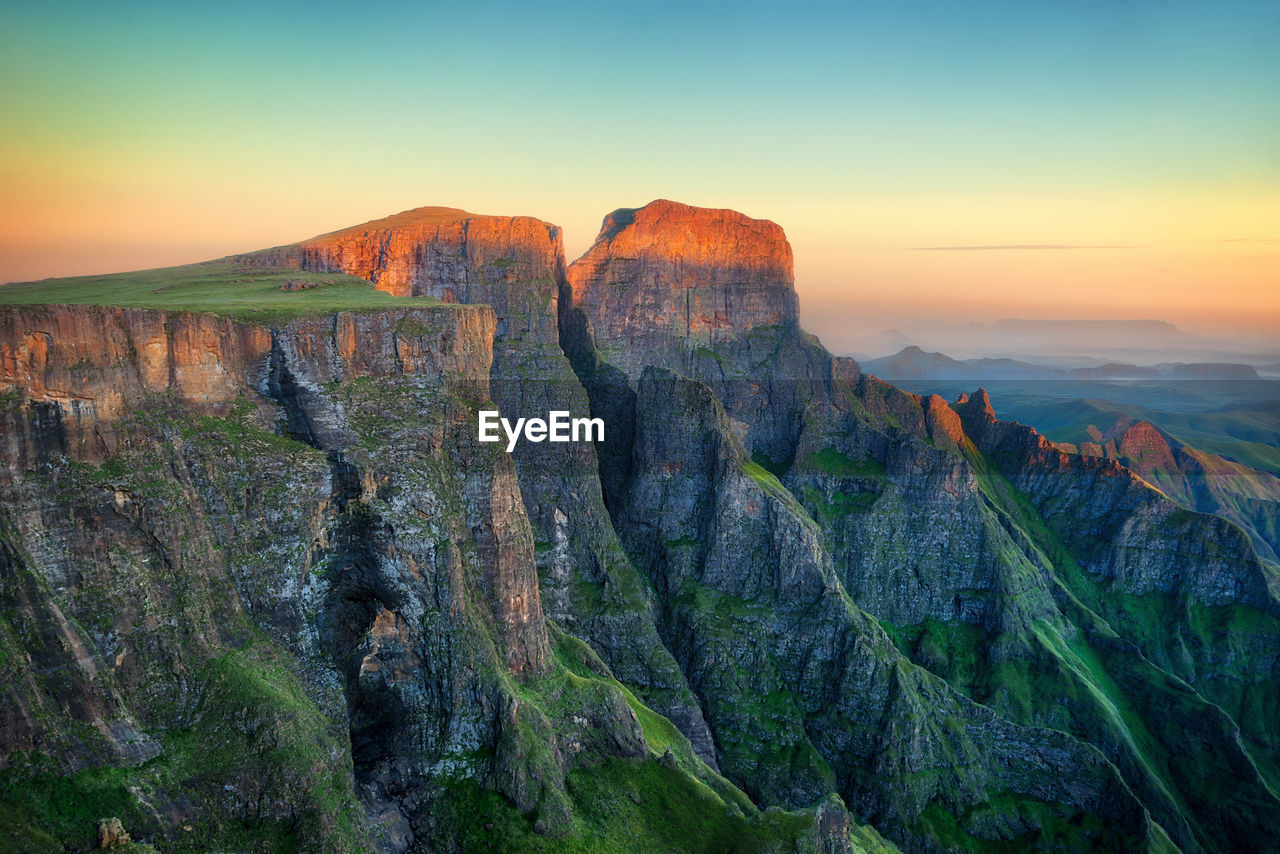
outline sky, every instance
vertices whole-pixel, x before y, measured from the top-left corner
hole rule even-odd
[[[562,225],[570,260],[587,248],[607,212],[661,198],[737,210],[781,223],[793,244],[803,323],[842,349],[856,349],[859,336],[920,321],[991,321],[1001,317],[1155,317],[1214,334],[1280,339],[1280,15],[1280,3],[1159,0],[973,2],[717,3],[284,3],[158,4],[0,1],[0,282],[185,263],[296,240],[421,205],[450,205],[479,213],[532,215]]]

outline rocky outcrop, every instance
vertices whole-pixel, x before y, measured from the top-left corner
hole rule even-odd
[[[911,848],[928,838],[926,815],[955,811],[959,831],[988,844],[1054,831],[1036,800],[1054,804],[1068,821],[1073,813],[1104,812],[1111,837],[1092,840],[1105,848],[1149,833],[1146,815],[1102,757],[1061,734],[1015,727],[960,697],[900,656],[876,622],[853,606],[824,549],[819,529],[775,478],[748,461],[724,410],[706,386],[650,367],[643,376],[638,390],[635,464],[617,520],[625,542],[664,599],[662,630],[708,713],[722,768],[763,803],[806,804],[835,789],[856,812],[876,817],[877,825]],[[998,819],[972,807],[992,800],[998,792],[1029,800]],[[1031,769],[1053,765],[1055,784]]]
[[[561,299],[562,335],[567,350],[592,354],[574,362],[596,401],[627,396],[647,365],[662,366],[707,383],[742,428],[747,449],[784,467],[789,464],[801,429],[800,415],[809,399],[835,400],[861,375],[856,361],[832,357],[798,327],[791,251],[780,226],[731,211],[692,207],[660,200],[635,210],[625,209],[609,214],[593,247],[567,269],[568,286]]]
[[[505,296],[511,283],[554,285],[564,262],[560,228],[530,217],[479,216],[456,208],[422,207],[278,248],[239,256],[240,260],[271,266],[294,266],[313,272],[341,272],[370,281],[375,287],[397,296],[429,296],[448,302],[493,304],[491,296]]]

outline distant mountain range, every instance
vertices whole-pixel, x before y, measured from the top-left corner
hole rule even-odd
[[[1219,338],[1184,330],[1173,324],[1157,320],[1058,320],[1004,319],[989,323],[903,318],[893,329],[824,329],[822,318],[816,318],[815,328],[824,340],[864,362],[880,354],[892,353],[913,345],[939,351],[958,359],[995,356],[1040,365],[1065,368],[1101,366],[1108,363],[1154,365],[1161,363],[1245,363],[1280,376],[1280,353],[1272,336],[1238,333]]]
[[[973,358],[960,360],[938,352],[928,352],[913,344],[890,356],[861,361],[865,370],[884,379],[893,380],[914,379],[965,380],[1016,379],[1065,379],[1088,380],[1150,379],[1164,377],[1176,379],[1255,379],[1259,377],[1259,370],[1249,364],[1208,362],[1198,363],[1164,362],[1149,366],[1113,362],[1094,367],[1070,367],[1038,364],[1007,358]],[[1280,375],[1280,364],[1265,367]]]

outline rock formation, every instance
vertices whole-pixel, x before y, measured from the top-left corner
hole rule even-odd
[[[566,268],[558,229],[540,221],[425,208],[238,259],[242,265],[350,273],[396,295],[433,298],[411,306],[300,317],[266,326],[203,315],[84,306],[0,307],[0,604],[12,617],[0,630],[0,805],[35,845],[90,844],[95,825],[73,796],[122,780],[101,810],[165,851],[199,838],[216,847],[295,845],[304,850],[673,849],[700,839],[716,850],[1272,850],[1280,816],[1280,580],[1237,526],[1174,500],[1165,472],[1190,466],[1157,431],[1137,427],[1113,441],[1116,460],[1065,453],[1028,427],[998,421],[984,390],[955,403],[905,393],[831,354],[798,328],[790,249],[779,226],[733,213],[658,202],[610,214],[589,253]],[[607,419],[603,445],[524,443],[512,454],[476,440],[476,413],[490,406],[515,419],[562,409]]]

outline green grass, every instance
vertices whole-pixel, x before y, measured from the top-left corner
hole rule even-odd
[[[112,274],[0,285],[0,305],[70,304],[75,305],[104,305],[181,312],[209,313],[232,318],[267,323],[285,322],[295,317],[336,312],[440,304],[431,297],[393,297],[361,279],[338,273],[310,273],[290,268],[260,268],[224,259],[183,266]],[[302,283],[312,286],[298,290],[281,290],[286,283]]]
[[[469,781],[453,783],[436,806],[436,828],[464,828],[454,850],[570,854],[599,854],[684,851],[711,854],[750,854],[767,851],[792,851],[812,831],[812,814],[771,811],[748,818],[716,797],[683,772],[653,759],[634,761],[612,759],[570,773],[567,790],[574,807],[575,834],[557,838],[535,834],[531,820],[521,815],[506,799]]]
[[[831,447],[810,454],[803,459],[803,466],[836,477],[858,477],[880,479],[885,478],[885,468],[884,464],[869,457],[861,460],[855,460]]]
[[[348,765],[336,760],[341,734],[306,696],[290,659],[278,657],[261,643],[211,659],[200,671],[196,713],[189,727],[163,733],[164,753],[140,766],[87,768],[67,775],[34,757],[32,762],[0,772],[0,844],[8,836],[26,833],[34,841],[57,840],[55,851],[93,848],[97,819],[115,816],[134,837],[156,829],[148,803],[165,803],[167,798],[188,797],[202,804],[199,815],[190,819],[193,832],[171,832],[161,848],[177,852],[217,849],[286,853],[298,850],[299,838],[333,840],[341,850],[360,850],[361,809],[356,801]],[[295,818],[291,821],[268,807],[277,799],[290,803]],[[232,803],[242,799],[250,806],[237,810]],[[223,785],[235,785],[235,793],[229,796]],[[268,805],[261,813],[253,805],[259,801]],[[51,850],[34,844],[26,850]]]
[[[803,489],[804,501],[806,505],[813,506],[821,520],[829,522],[869,510],[879,497],[879,493],[869,492],[850,494],[835,490],[829,495],[806,485]]]

